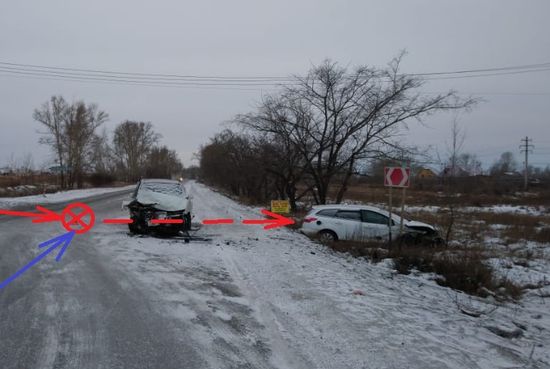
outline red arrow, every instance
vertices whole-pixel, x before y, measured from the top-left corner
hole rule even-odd
[[[261,213],[271,217],[275,219],[246,219],[241,222],[244,224],[255,225],[262,224],[266,224],[264,227],[265,230],[271,229],[288,225],[296,223],[293,219],[292,219],[276,214],[262,208]]]
[[[40,223],[58,221],[62,221],[61,215],[54,212],[38,205],[37,204],[36,209],[40,212],[38,213],[16,211],[0,209],[0,215],[6,215],[24,217],[28,217],[35,218],[31,221],[34,223]]]

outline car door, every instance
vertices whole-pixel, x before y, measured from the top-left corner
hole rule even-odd
[[[359,210],[338,210],[335,216],[335,224],[337,224],[340,230],[336,233],[344,235],[339,238],[345,240],[360,240],[362,237],[362,231],[361,214]]]
[[[362,220],[362,232],[363,238],[368,239],[387,239],[389,235],[389,229],[388,224],[389,218],[385,215],[375,211],[371,210],[361,210]],[[395,223],[392,219],[392,233],[395,228]]]

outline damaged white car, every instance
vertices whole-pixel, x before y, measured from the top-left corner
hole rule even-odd
[[[387,240],[389,236],[389,228],[391,223],[392,236],[396,238],[402,237],[406,243],[417,243],[428,242],[434,244],[441,244],[442,240],[437,229],[433,226],[428,224],[403,218],[404,227],[402,235],[400,231],[401,216],[392,213],[390,224],[389,212],[372,206],[352,205],[321,205],[313,207],[303,221],[301,232],[310,236],[318,236],[324,241],[351,240],[359,241],[368,240]]]
[[[131,200],[123,202],[123,207],[129,210],[132,221],[129,225],[130,232],[140,234],[144,234],[154,231],[171,233],[176,234],[189,231],[191,226],[192,198],[188,195],[184,186],[180,181],[161,179],[143,179],[139,181],[135,190],[131,196]]]

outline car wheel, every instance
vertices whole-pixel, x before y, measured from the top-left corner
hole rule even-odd
[[[332,231],[328,230],[323,230],[319,232],[319,235],[321,242],[333,242],[338,240],[338,238],[336,234]]]
[[[406,234],[401,235],[399,241],[403,244],[409,246],[416,244],[417,239],[414,235],[409,233],[404,233]]]
[[[135,224],[131,223],[129,224],[128,225],[129,231],[134,234],[137,234],[138,232],[138,228]]]

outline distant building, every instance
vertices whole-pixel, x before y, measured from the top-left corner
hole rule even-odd
[[[445,167],[441,173],[441,176],[446,177],[467,177],[473,175],[470,172],[457,165],[454,168],[450,166]]]
[[[61,166],[57,165],[48,168],[50,173],[53,174],[57,174],[66,173],[70,172],[70,168],[66,166]]]
[[[435,178],[437,177],[436,173],[432,170],[428,168],[422,168],[420,169],[419,169],[416,175],[416,178],[419,179],[430,179]]]
[[[4,175],[4,176],[13,174],[13,170],[12,172],[11,168],[7,167],[4,167],[0,168],[0,175]]]

